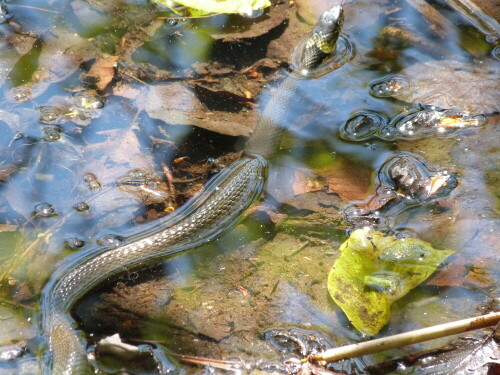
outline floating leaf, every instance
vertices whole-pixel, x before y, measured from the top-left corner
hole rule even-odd
[[[215,13],[237,13],[248,14],[255,10],[262,9],[269,7],[271,4],[269,0],[177,0],[174,2],[189,8],[197,10],[196,15],[201,15]],[[171,7],[173,2],[169,0],[154,0],[155,3],[165,6]]]
[[[390,307],[394,301],[402,297],[429,277],[446,258],[454,252],[450,250],[436,250],[427,242],[413,238],[399,239],[393,236],[387,236],[380,232],[371,232],[360,229],[353,232],[348,240],[341,245],[340,249],[341,255],[336,261],[330,272],[328,279],[328,287],[330,294],[334,300],[342,309],[354,326],[363,333],[370,335],[378,333],[389,320]]]

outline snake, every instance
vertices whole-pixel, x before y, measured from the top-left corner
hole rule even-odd
[[[261,114],[254,131],[246,143],[243,156],[210,180],[204,187],[203,192],[187,201],[183,206],[172,214],[160,220],[152,227],[126,238],[116,247],[97,247],[66,257],[61,263],[42,290],[40,311],[43,337],[48,347],[43,356],[42,371],[43,375],[81,375],[93,373],[92,367],[88,359],[85,342],[82,338],[71,315],[71,309],[82,297],[101,284],[125,272],[154,265],[170,256],[192,249],[211,240],[237,223],[252,203],[261,195],[266,180],[267,160],[279,145],[281,132],[280,121],[284,117],[301,77],[289,74],[278,87],[277,91],[269,100]],[[308,73],[319,67],[333,52],[343,24],[343,8],[338,4],[322,14],[303,47],[302,58],[296,69],[306,78]]]

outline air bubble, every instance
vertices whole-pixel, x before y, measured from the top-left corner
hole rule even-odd
[[[488,34],[485,39],[487,43],[491,44],[495,44],[500,42],[500,36],[498,34],[492,33],[490,34]]]
[[[84,246],[85,242],[75,237],[67,240],[66,242],[69,248],[74,249],[78,249]]]
[[[78,211],[80,212],[84,212],[88,211],[90,207],[89,206],[86,202],[80,202],[76,204],[74,208]]]
[[[171,19],[166,19],[165,24],[166,22],[166,25],[170,27],[174,27],[178,25],[179,24],[179,20],[178,19],[174,19],[170,18]]]
[[[127,276],[128,280],[132,281],[138,279],[139,275],[138,272],[134,272],[136,271],[132,272],[129,272]]]
[[[77,107],[84,110],[95,110],[103,108],[106,102],[105,98],[98,95],[93,91],[84,91],[78,92],[73,94],[74,101],[76,106]]]
[[[52,205],[48,203],[41,203],[35,206],[35,210],[34,212],[36,216],[43,217],[52,217],[57,215]]]
[[[136,169],[129,171],[128,174],[131,178],[138,179],[145,178],[149,175],[148,174],[146,171],[139,169]]]
[[[108,234],[101,236],[97,241],[98,244],[102,246],[113,248],[118,247],[123,243],[123,238],[117,235],[113,234]]]
[[[370,85],[369,91],[371,95],[379,98],[390,97],[406,89],[410,86],[410,81],[406,77],[399,75],[390,75],[377,80],[373,81]]]
[[[387,120],[385,116],[375,112],[361,111],[363,112],[358,112],[351,116],[348,121],[344,124],[340,130],[340,137],[346,140],[353,141],[364,141],[374,137],[379,132],[381,128],[387,124]]]
[[[60,128],[56,127],[44,127],[43,130],[44,135],[43,139],[48,142],[55,142],[60,140],[61,138],[61,134],[62,130]]]
[[[495,46],[491,53],[493,58],[494,58],[499,61],[500,61],[500,48],[499,46]]]
[[[58,123],[61,117],[61,111],[59,108],[51,106],[40,106],[42,107],[38,107],[38,109],[40,113],[40,120],[39,120],[42,124],[46,124],[50,125]]]

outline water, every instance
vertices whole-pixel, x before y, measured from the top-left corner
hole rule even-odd
[[[495,306],[498,295],[498,115],[494,76],[498,69],[498,23],[485,15],[456,9],[447,2],[359,1],[345,5],[345,24],[338,55],[313,74],[314,79],[303,79],[280,124],[287,130],[281,147],[271,159],[266,198],[245,220],[214,242],[149,270],[127,273],[84,299],[74,311],[90,341],[119,332],[129,344],[157,343],[175,353],[221,359],[242,359],[249,368],[279,364],[283,353],[262,337],[270,329],[291,326],[316,332],[322,343],[337,345],[361,338],[329,296],[325,280],[351,225],[341,217],[351,202],[367,201],[388,174],[378,175],[388,159],[403,152],[459,179],[458,186],[437,199],[414,201],[389,217],[383,216],[385,229],[402,237],[409,234],[431,242],[434,247],[456,250],[449,266],[464,279],[449,277],[420,286],[393,305],[391,322],[380,334],[385,335],[475,315],[477,307]],[[1,293],[0,346],[27,346],[22,359],[30,363],[40,351],[37,305],[40,289],[63,256],[86,249],[101,239],[113,247],[143,224],[175,209],[201,189],[206,179],[232,161],[226,154],[243,149],[244,140],[258,120],[258,111],[275,92],[294,47],[301,44],[311,27],[298,21],[292,9],[288,26],[283,22],[288,5],[244,19],[236,15],[193,19],[176,16],[138,0],[92,1],[75,0],[19,1],[0,2],[0,257]],[[422,88],[436,101],[435,108],[408,103],[403,95],[419,78],[405,75],[406,70],[435,72],[435,62],[452,61],[478,79],[475,87],[462,93],[452,78],[464,73],[455,71]],[[403,354],[415,348],[366,358],[367,364]],[[400,188],[390,185],[386,195],[401,194]],[[8,372],[19,362],[0,363]],[[441,105],[449,95],[453,108]],[[194,373],[200,369],[186,365],[186,371]],[[344,370],[359,365],[344,363]]]

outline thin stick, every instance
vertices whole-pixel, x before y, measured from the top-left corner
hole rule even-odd
[[[443,337],[492,326],[500,322],[500,312],[495,312],[489,314],[476,317],[443,324],[421,329],[360,343],[345,346],[325,351],[317,355],[309,357],[301,362],[314,361],[321,361],[332,362],[344,359],[347,359],[380,352],[408,345]]]
[[[26,8],[31,9],[38,10],[46,12],[55,13],[53,14],[57,14],[60,12],[51,10],[48,9],[31,6],[23,5],[13,4],[9,4],[10,7],[14,6],[15,7]]]

